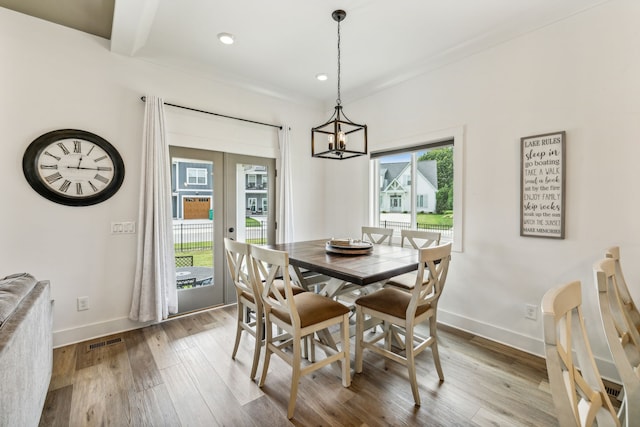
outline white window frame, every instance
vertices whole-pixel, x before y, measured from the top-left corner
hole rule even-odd
[[[453,227],[454,237],[452,251],[462,252],[464,236],[463,232],[464,214],[463,198],[464,190],[463,186],[464,178],[464,157],[465,131],[463,126],[427,133],[421,134],[410,137],[392,141],[380,145],[379,151],[398,150],[406,149],[407,153],[414,152],[416,147],[423,147],[428,144],[449,140],[453,140],[454,152],[453,156],[454,166],[454,195],[453,205],[455,216]],[[369,224],[379,225],[379,207],[378,192],[380,187],[379,162],[374,158],[370,160],[369,183]],[[416,186],[412,186],[412,195],[411,200],[416,200]]]
[[[186,167],[186,181],[188,185],[201,185],[206,186],[208,182],[208,173],[206,168],[198,168]],[[204,179],[204,183],[198,181],[201,179]]]

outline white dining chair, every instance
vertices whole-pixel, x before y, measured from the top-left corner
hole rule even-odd
[[[616,278],[617,288],[622,302],[626,307],[626,311],[630,318],[636,329],[640,332],[640,312],[637,307],[629,290],[622,270],[620,258],[620,249],[617,245],[609,248],[605,252],[605,257],[613,259],[615,263]]]
[[[414,288],[410,293],[394,288],[384,288],[356,299],[356,335],[355,372],[360,373],[363,369],[363,350],[367,349],[407,367],[413,395],[416,407],[421,405],[418,386],[415,359],[426,348],[430,346],[435,366],[440,381],[445,381],[439,357],[437,337],[437,306],[445,284],[451,256],[451,242],[444,245],[419,249],[419,267]],[[371,324],[366,329],[376,326],[376,319],[383,322],[383,331],[371,337],[365,337],[365,323]],[[404,354],[392,351],[392,338],[398,335],[404,336]],[[422,337],[414,331],[417,324],[429,321],[429,336]],[[429,279],[425,282],[422,278],[426,273]]]
[[[581,282],[575,281],[551,289],[544,294],[541,305],[547,372],[557,417],[561,427],[621,426],[619,420],[607,393],[591,350],[582,312],[582,299]]]
[[[631,316],[630,306],[623,297],[621,282],[616,269],[616,261],[612,258],[606,258],[595,263],[593,268],[594,279],[598,294],[598,304],[601,322],[610,352],[623,385],[620,396],[622,402],[619,413],[619,417],[623,426],[640,425],[640,336]]]
[[[361,239],[375,244],[386,244],[391,245],[393,236],[394,230],[389,228],[366,226],[361,226]]]
[[[250,245],[246,243],[235,241],[225,238],[224,243],[228,270],[236,291],[237,301],[237,313],[235,342],[232,353],[232,359],[235,359],[243,331],[253,336],[255,341],[253,359],[249,378],[254,379],[256,374],[263,337],[263,312],[262,303],[259,296],[260,292],[248,270],[250,266],[249,260],[250,252]]]
[[[401,246],[404,247],[408,245],[415,249],[419,249],[432,246],[438,246],[440,243],[441,235],[440,233],[427,230],[407,230],[403,229],[401,232]],[[416,281],[416,276],[417,272],[411,272],[396,276],[390,279],[385,283],[385,287],[393,286],[403,290],[409,291],[413,288]],[[423,279],[428,281],[428,274],[426,274]]]
[[[258,246],[251,246],[251,261],[253,274],[263,279],[264,288],[261,293],[265,315],[266,345],[262,372],[259,383],[260,388],[265,384],[271,355],[275,354],[292,367],[292,373],[289,404],[287,414],[290,420],[294,415],[299,379],[333,362],[342,362],[342,386],[347,387],[351,385],[349,338],[349,309],[336,301],[311,292],[293,293],[292,277],[287,252],[274,250]],[[340,325],[341,349],[335,349],[328,346],[322,341],[315,339],[315,334],[334,325]],[[314,341],[311,351],[317,346],[324,350],[326,357],[316,361],[313,356],[309,357],[309,363],[303,364],[301,342],[306,336]],[[284,341],[272,335],[273,324],[288,333],[290,338]],[[279,282],[283,284],[283,293],[276,287]]]

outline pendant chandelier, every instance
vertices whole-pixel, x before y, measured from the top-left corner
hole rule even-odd
[[[311,129],[311,142],[312,156],[322,158],[341,160],[367,154],[367,126],[354,123],[345,116],[342,110],[340,88],[340,22],[344,20],[347,13],[343,10],[335,10],[332,14],[333,19],[338,23],[337,30],[338,50],[337,97],[335,109],[333,114],[327,122]]]

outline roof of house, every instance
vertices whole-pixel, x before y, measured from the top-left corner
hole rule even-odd
[[[380,180],[381,186],[386,187],[401,175],[404,170],[409,166],[410,162],[393,162],[389,163],[380,163]],[[418,172],[437,189],[438,188],[437,175],[437,162],[433,160],[418,161],[417,170]],[[385,186],[384,184],[386,179],[387,185]]]

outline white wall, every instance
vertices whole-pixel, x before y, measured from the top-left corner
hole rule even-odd
[[[640,275],[637,213],[640,206],[636,185],[640,180],[636,159],[640,154],[640,37],[639,33],[640,3],[629,0],[613,0],[605,4],[358,101],[345,101],[345,110],[353,120],[369,124],[370,150],[378,150],[420,141],[421,135],[441,135],[451,129],[464,137],[463,251],[455,253],[441,307],[440,320],[529,351],[541,353],[541,322],[524,319],[524,304],[538,304],[547,288],[575,279],[583,280],[587,320],[599,357],[610,360],[597,324],[591,267],[609,245],[620,245],[626,275],[636,300],[640,300]],[[106,41],[0,8],[0,126],[2,130],[0,166],[0,276],[26,270],[51,281],[56,302],[54,327],[57,345],[134,326],[127,321],[134,268],[135,236],[110,236],[109,222],[136,219],[141,134],[143,106],[138,97],[148,92],[173,102],[273,123],[292,124],[296,211],[296,238],[304,239],[335,235],[358,235],[360,226],[368,221],[368,158],[339,161],[309,159],[309,129],[327,117],[312,107],[259,95],[110,53]],[[112,142],[121,152],[128,172],[122,189],[109,201],[86,209],[54,205],[33,192],[22,175],[21,160],[26,146],[43,132],[68,127],[90,130]],[[567,131],[566,236],[565,240],[519,237],[519,138],[559,130]],[[274,152],[273,134],[250,127],[171,111],[168,124],[173,138],[184,144],[239,152],[247,134],[260,139],[246,149],[266,155]],[[82,312],[75,311],[76,296],[89,295],[92,309]]]
[[[576,279],[582,280],[587,321],[598,357],[611,360],[598,324],[592,266],[610,245],[620,245],[625,272],[636,301],[640,301],[640,266],[636,261],[640,255],[639,213],[640,150],[640,1],[620,0],[610,2],[356,102],[345,102],[344,109],[355,121],[368,123],[371,151],[394,147],[395,141],[450,128],[465,127],[464,176],[464,251],[453,255],[448,281],[441,303],[440,320],[532,352],[541,353],[542,322],[524,319],[524,304],[538,304],[546,289]],[[519,237],[520,137],[562,130],[566,130],[566,238],[562,240]],[[361,211],[367,200],[366,159],[357,159],[345,166],[335,164],[327,175],[327,189],[347,180],[357,187],[347,196],[327,191],[327,207],[339,204],[345,212],[361,212],[345,224],[343,232],[355,234],[365,215]]]
[[[140,151],[144,106],[139,97],[146,94],[158,95],[169,102],[275,124],[289,123],[292,129],[293,174],[298,177],[322,176],[323,161],[309,158],[308,130],[324,117],[320,108],[260,95],[111,53],[106,40],[0,8],[0,145],[3,154],[0,158],[0,277],[16,272],[29,271],[38,278],[51,280],[55,302],[54,317],[55,344],[59,345],[138,326],[128,320],[135,267],[136,235],[110,235],[111,221],[137,221]],[[24,178],[21,166],[23,153],[31,141],[45,132],[64,128],[75,128],[94,132],[111,142],[123,155],[126,171],[125,181],[119,192],[106,202],[90,207],[70,207],[54,204],[33,191]],[[273,129],[167,107],[167,123],[171,143],[273,158],[277,152],[277,132]],[[294,185],[296,213],[302,219],[297,227],[299,239],[318,237],[324,227],[322,216],[317,214],[323,203],[314,194],[323,194],[323,179],[298,180]],[[77,312],[76,301],[77,296],[90,296],[90,310]]]

